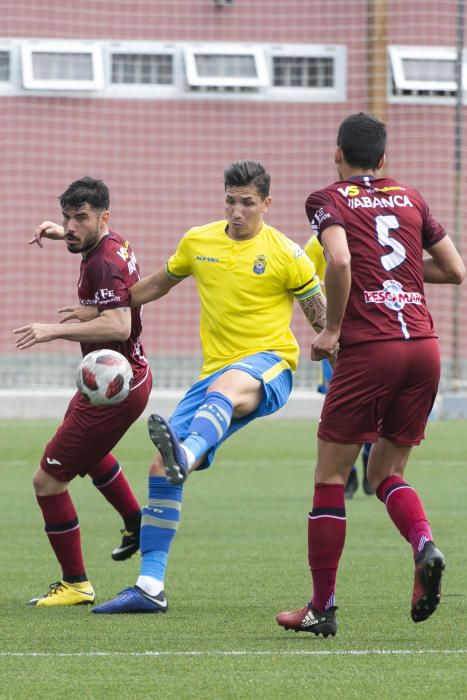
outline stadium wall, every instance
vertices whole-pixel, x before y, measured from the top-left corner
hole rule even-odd
[[[370,19],[378,19],[388,45],[454,47],[457,35],[455,0],[373,2],[365,0],[335,0],[325,3],[301,0],[236,2],[221,8],[212,0],[127,1],[21,0],[2,3],[1,40],[48,39],[103,41],[212,42],[344,46],[346,54],[344,97],[331,101],[250,99],[242,94],[206,94],[161,98],[105,97],[95,92],[79,93],[31,91],[14,94],[1,93],[3,166],[0,172],[0,186],[3,197],[3,283],[7,301],[0,323],[0,376],[2,389],[42,389],[71,387],[80,350],[61,340],[20,353],[15,351],[12,329],[30,321],[56,321],[56,308],[75,302],[79,261],[56,244],[47,241],[43,250],[26,245],[35,226],[43,219],[60,217],[56,198],[71,181],[86,174],[104,178],[111,190],[111,227],[128,237],[137,253],[143,275],[149,273],[166,260],[188,227],[223,217],[223,167],[242,157],[261,160],[271,173],[273,202],[267,220],[302,245],[310,235],[303,204],[309,192],[336,178],[333,157],[337,125],[350,112],[372,109],[370,72],[385,97],[383,110],[389,133],[387,173],[418,187],[430,202],[432,212],[452,234],[456,223],[456,186],[463,196],[467,183],[464,167],[457,176],[454,169],[456,110],[453,100],[393,100],[387,64],[377,66],[368,57],[382,37],[369,34]],[[144,344],[160,389],[184,389],[195,377],[201,360],[198,336],[198,306],[192,282],[187,281],[160,303],[147,306],[144,315]],[[443,360],[443,390],[451,390],[455,334],[467,321],[465,288],[454,316],[454,290],[431,286],[426,292],[440,337]],[[312,334],[298,311],[292,324],[303,351],[297,378],[297,388],[310,391],[316,384],[316,368],[306,360]],[[460,387],[467,379],[467,345],[462,343]],[[467,108],[463,105],[461,126],[465,126]],[[465,250],[465,232],[460,241]]]
[[[53,419],[58,421],[62,418],[73,392],[72,389],[59,388],[43,389],[7,389],[0,392],[0,420],[11,419]],[[315,420],[319,418],[324,398],[322,394],[314,391],[295,389],[286,405],[278,412],[268,417],[268,419],[308,419]],[[467,419],[467,394],[458,392],[447,392],[438,396],[430,416],[430,420],[451,419]],[[183,395],[184,391],[165,389],[159,391],[153,390],[148,404],[140,419],[145,421],[151,413],[156,412],[167,416],[171,414]]]
[[[0,391],[0,420],[17,419],[53,419],[58,421],[62,418],[73,392],[70,388],[21,389],[8,389]],[[324,398],[322,394],[315,391],[295,389],[286,405],[278,412],[268,417],[270,419],[308,419],[315,420],[319,418]],[[467,419],[467,394],[460,392],[448,392],[438,395],[430,416],[430,420],[457,419]],[[167,416],[171,414],[185,392],[175,389],[165,389],[161,390],[153,390],[148,405],[140,418],[145,421],[151,413],[156,412]]]

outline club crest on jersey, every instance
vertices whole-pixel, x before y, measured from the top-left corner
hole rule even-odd
[[[364,295],[365,303],[384,303],[390,310],[398,311],[402,310],[406,304],[413,304],[420,305],[422,302],[422,295],[418,292],[412,292],[404,291],[401,283],[395,280],[387,280],[383,282],[383,289],[374,291],[364,291]]]
[[[117,253],[122,259],[122,260],[127,261],[129,257],[129,242],[130,241],[126,240],[123,246],[121,246]]]
[[[265,255],[258,255],[255,260],[253,268],[253,272],[258,275],[264,274],[266,268],[267,260],[267,259]]]

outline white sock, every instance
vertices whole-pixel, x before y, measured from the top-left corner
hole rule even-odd
[[[140,575],[137,580],[136,585],[140,588],[146,593],[151,596],[157,596],[164,588],[164,582],[147,575]]]
[[[181,446],[184,451],[186,455],[188,467],[190,469],[196,460],[195,456],[190,449],[183,444],[181,444]]]

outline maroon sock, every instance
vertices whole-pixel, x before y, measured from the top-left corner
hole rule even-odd
[[[71,582],[87,581],[81,547],[79,522],[76,511],[68,491],[49,496],[35,496],[42,511],[45,523],[45,530],[56,556],[62,568],[63,580]]]
[[[140,506],[129,485],[124,474],[114,456],[110,453],[89,471],[89,473],[96,487],[121,516],[125,523],[126,529],[132,531],[139,530],[139,525],[141,518],[141,511]]]
[[[379,499],[385,504],[388,514],[402,535],[411,544],[415,557],[427,541],[432,539],[432,533],[424,511],[423,505],[416,491],[398,476],[394,475],[384,479],[378,487],[376,492]]]
[[[344,494],[344,486],[339,485],[319,483],[315,485],[313,508],[309,514],[308,529],[308,555],[313,584],[313,594],[311,604],[315,610],[323,611],[335,604],[335,588],[338,565],[345,541],[346,527],[346,518]]]

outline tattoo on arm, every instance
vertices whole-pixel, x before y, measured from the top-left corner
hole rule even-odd
[[[325,327],[326,323],[326,300],[321,291],[319,293],[302,300],[298,301],[308,321],[318,335]]]

